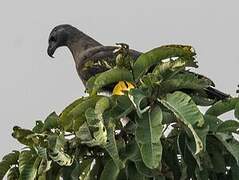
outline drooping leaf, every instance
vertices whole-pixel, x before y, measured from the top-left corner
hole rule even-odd
[[[91,95],[95,95],[100,89],[106,86],[120,81],[124,81],[133,82],[133,77],[132,73],[128,70],[124,68],[113,68],[115,69],[111,69],[102,73],[95,79],[93,88],[91,92]]]
[[[16,167],[13,167],[8,171],[7,176],[7,180],[14,180],[19,179],[19,175],[20,175],[18,167],[14,166]]]
[[[239,98],[230,98],[228,99],[227,99],[219,101],[212,106],[207,110],[205,114],[209,115],[218,116],[229,111],[234,109],[236,105],[239,101]]]
[[[132,180],[134,179],[141,180],[146,180],[146,177],[144,176],[140,173],[138,171],[136,168],[134,163],[133,162],[129,162],[127,166],[127,172],[126,170],[127,176],[127,177],[129,180],[133,179]]]
[[[41,158],[35,155],[30,151],[22,151],[19,156],[19,167],[20,175],[19,180],[34,180],[36,178],[37,174],[37,170],[39,165],[41,161]]]
[[[175,57],[181,57],[187,59],[192,59],[195,54],[196,53],[192,51],[192,47],[190,46],[181,46],[174,45],[170,45],[166,46],[162,46],[149,51],[141,55],[136,61],[133,66],[134,79],[139,80],[140,77],[148,71],[150,67],[161,62],[165,59]]]
[[[137,170],[141,175],[146,177],[148,178],[156,176],[160,174],[159,170],[158,172],[159,169],[151,169],[145,165],[146,164],[142,161],[136,161],[135,164]]]
[[[104,166],[104,168],[101,174],[100,179],[101,180],[117,180],[118,175],[120,171],[120,170],[117,165],[116,165],[112,159],[108,160]]]
[[[156,168],[161,166],[162,146],[161,144],[160,137],[161,137],[163,128],[162,123],[162,118],[163,118],[161,109],[159,106],[155,106],[155,107],[144,113],[142,119],[138,119],[136,120],[137,124],[136,131],[135,137],[136,135],[136,140],[139,146],[143,162],[144,162],[146,166],[152,169]]]
[[[106,145],[105,146],[106,151],[108,152],[111,157],[118,168],[121,169],[125,166],[124,165],[120,159],[119,156],[117,145],[115,139],[115,123],[114,125],[113,120],[110,120],[107,127],[107,139],[108,141]]]
[[[125,153],[124,153],[121,155],[122,159],[123,162],[126,163],[126,161],[131,160],[129,161],[137,162],[135,161],[139,161],[143,160],[141,159],[141,155],[137,142],[135,140],[131,140],[133,141],[130,141],[127,145],[125,149]]]
[[[197,134],[192,126],[196,125],[199,127],[203,126],[204,122],[204,120],[203,116],[199,110],[196,105],[192,100],[191,97],[184,93],[177,91],[179,92],[175,92],[172,94],[167,94],[165,98],[166,99],[158,99],[163,105],[173,112],[178,119],[178,120],[184,124],[189,128],[193,135],[195,142],[196,146],[196,150],[195,154],[196,154],[203,150],[203,145],[202,141]]]
[[[222,133],[218,133],[214,135],[225,147],[229,153],[233,156],[237,163],[238,166],[239,164],[239,142],[232,137],[234,136]]]
[[[11,167],[13,165],[19,164],[18,163],[19,153],[18,151],[14,151],[8,154],[3,157],[1,162],[0,163],[0,179],[4,179],[3,178],[7,172]]]

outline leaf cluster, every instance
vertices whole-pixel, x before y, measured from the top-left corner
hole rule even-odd
[[[4,156],[0,164],[0,176],[1,180],[6,174],[8,180],[18,179],[27,180],[64,179],[68,180],[73,179],[129,180],[140,179],[144,180],[159,179],[165,180],[182,179],[212,180],[223,179],[239,179],[239,144],[235,137],[238,133],[239,123],[239,98],[231,97],[221,100],[210,95],[208,91],[214,85],[212,81],[206,77],[189,71],[189,68],[196,68],[195,53],[191,46],[177,45],[169,45],[156,48],[143,54],[135,61],[127,56],[121,55],[115,67],[90,79],[87,84],[87,90],[89,96],[79,98],[64,109],[59,115],[53,112],[43,121],[36,121],[36,125],[31,129],[24,129],[17,126],[13,128],[13,137],[25,146],[21,151],[15,151]],[[123,95],[99,95],[103,88],[120,81],[126,81],[132,83],[135,88],[125,91]],[[233,110],[235,117],[229,120],[222,119],[221,115]],[[199,107],[204,106],[206,111],[202,112]]]

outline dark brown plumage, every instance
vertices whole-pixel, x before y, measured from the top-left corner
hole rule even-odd
[[[88,79],[94,75],[98,73],[103,72],[107,70],[107,68],[102,66],[94,65],[89,68],[85,68],[86,63],[90,61],[92,62],[96,62],[103,59],[107,61],[113,61],[116,56],[113,52],[118,46],[104,46],[92,38],[82,32],[76,28],[70,25],[59,25],[54,28],[51,32],[49,38],[49,44],[47,52],[50,57],[52,57],[56,49],[61,46],[67,46],[70,50],[73,56],[78,74],[83,82],[85,84]],[[141,53],[130,49],[130,54],[135,60]]]
[[[55,50],[59,47],[64,46],[68,47],[72,54],[74,59],[76,68],[79,76],[84,84],[84,86],[88,79],[98,73],[106,71],[108,68],[104,66],[90,64],[89,68],[86,68],[88,62],[96,62],[103,59],[107,61],[107,62],[114,61],[116,57],[114,50],[119,47],[115,46],[103,46],[103,45],[74,27],[70,25],[64,24],[66,25],[60,25],[55,27],[51,32],[49,36],[49,44],[47,52],[50,57],[53,57]],[[213,88],[214,87],[210,87],[204,90],[208,95],[209,98],[214,99],[224,99],[229,97],[228,95]],[[133,59],[137,59],[137,57],[142,53],[134,50],[130,50],[129,53]]]

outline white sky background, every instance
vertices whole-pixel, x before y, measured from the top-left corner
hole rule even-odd
[[[74,1],[46,0],[37,1],[29,0],[20,1],[0,0],[0,35],[1,39],[0,46],[0,113],[1,117],[0,136],[0,158],[12,150],[22,147],[11,137],[12,127],[16,125],[27,128],[32,128],[37,120],[44,120],[47,115],[53,111],[59,112],[76,98],[83,95],[84,89],[76,72],[71,54],[66,48],[60,48],[56,52],[54,61],[46,55],[48,35],[54,26],[64,23],[72,24],[104,44],[112,45],[116,42],[124,42],[129,44],[131,48],[141,51],[145,51],[164,44],[176,43],[193,45],[197,52],[200,69],[195,70],[209,77],[215,82],[218,89],[235,95],[236,86],[239,82],[239,44],[239,1],[205,0],[201,1],[189,0],[162,1],[158,0],[151,1],[127,0]]]

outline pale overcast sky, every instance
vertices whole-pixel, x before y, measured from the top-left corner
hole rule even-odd
[[[66,106],[85,92],[76,72],[71,54],[65,47],[57,50],[54,61],[46,55],[47,42],[49,33],[54,26],[64,23],[72,24],[104,44],[112,45],[116,42],[126,42],[133,48],[141,51],[145,51],[164,44],[176,43],[193,45],[198,53],[199,68],[195,71],[206,75],[214,81],[218,89],[235,95],[236,86],[239,82],[239,44],[239,9],[239,3],[235,0],[226,1],[220,0],[205,0],[201,1],[191,0],[169,0],[165,1],[157,0],[123,0],[77,1],[43,0],[39,1],[27,0],[1,0],[0,13],[0,35],[1,39],[0,48],[0,57],[1,61],[0,70],[0,112],[1,116],[0,137],[1,150],[0,157],[14,149],[22,147],[11,137],[12,127],[16,125],[27,128],[32,128],[36,120],[44,120],[47,115],[53,111],[60,112]]]

